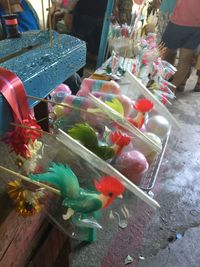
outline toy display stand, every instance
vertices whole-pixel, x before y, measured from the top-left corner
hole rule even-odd
[[[126,71],[123,77],[110,77],[116,78],[120,86],[121,93],[133,99],[137,99],[137,97],[142,95],[148,99],[153,103],[155,108],[158,112],[161,115],[167,119],[171,126],[170,130],[167,136],[163,141],[162,146],[162,150],[154,161],[150,166],[149,170],[147,172],[144,176],[139,187],[143,190],[147,192],[151,191],[155,185],[156,181],[159,171],[167,146],[169,140],[170,134],[173,128],[179,128],[179,124],[175,118],[163,104],[157,99],[154,96],[142,83],[142,82],[129,71]],[[106,67],[109,63],[110,59],[109,59],[94,73],[98,76],[99,75],[106,75],[105,72]]]
[[[170,135],[170,133],[169,133],[163,143],[163,147],[161,152],[151,165],[148,171],[144,176],[140,184],[140,188],[148,193],[154,188],[156,182],[160,167],[161,167],[162,161],[166,150]]]
[[[178,123],[174,117],[162,103],[154,97],[148,89],[143,85],[141,81],[128,71],[129,72],[126,72],[125,76],[122,80],[122,84],[124,83],[124,86],[122,85],[122,91],[124,94],[132,97],[139,92],[154,103],[154,105],[157,111],[170,122],[171,126],[171,128],[175,127],[179,127]],[[163,147],[161,152],[155,160],[151,165],[148,171],[141,181],[140,188],[148,192],[153,189],[154,186],[156,182],[157,177],[164,155],[169,140],[171,129],[166,138],[163,142]]]

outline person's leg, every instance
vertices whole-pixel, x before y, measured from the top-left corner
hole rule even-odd
[[[196,92],[200,92],[200,55],[198,55],[196,64],[196,68],[197,72],[196,73],[198,78],[197,79],[196,86],[195,84],[194,91]]]
[[[95,26],[93,22],[93,19],[89,16],[76,13],[75,12],[73,24],[72,35],[86,42],[87,46],[87,49],[89,49],[91,37],[94,30]]]
[[[179,87],[185,80],[190,70],[192,62],[193,54],[194,54],[194,50],[190,49],[182,48],[180,50],[179,60],[177,68],[177,71],[174,76],[172,80],[172,83],[177,87]]]
[[[178,61],[177,71],[174,76],[172,80],[172,83],[177,87],[179,87],[185,80],[191,68],[194,51],[200,42],[200,28],[197,27],[181,26],[169,22],[169,23],[163,35],[162,40],[165,44],[168,49],[167,50],[165,59],[172,62],[173,56],[172,50],[180,48],[179,63]]]
[[[91,46],[91,53],[94,55],[98,55],[99,48],[101,39],[103,24],[103,17],[102,19],[96,18],[95,20],[94,18],[94,23],[95,27],[92,35],[93,43],[92,42],[93,46],[92,48]]]
[[[163,56],[162,59],[168,62],[173,65],[174,65],[177,53],[177,50],[175,49],[171,49],[167,48],[166,51]]]
[[[167,22],[167,21],[160,26],[166,29],[164,31],[162,28],[162,33],[161,31],[162,37],[161,42],[165,45],[166,49],[166,51],[162,59],[167,61],[171,64],[174,65],[177,53],[177,49],[181,47],[182,37],[179,32],[180,30],[178,26],[170,22],[167,24]],[[167,19],[166,17],[165,20]],[[166,23],[167,25],[166,27]]]
[[[187,83],[187,81],[189,78],[192,72],[192,68],[191,66],[189,72],[186,77],[183,81],[176,89],[176,90],[180,92],[184,92],[186,83]]]

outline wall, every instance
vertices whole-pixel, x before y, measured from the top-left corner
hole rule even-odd
[[[42,26],[43,21],[42,18],[42,0],[29,0],[29,1],[32,5],[36,11],[39,17],[41,26]],[[45,22],[46,22],[48,11],[46,10],[48,7],[48,0],[43,0],[45,13]]]

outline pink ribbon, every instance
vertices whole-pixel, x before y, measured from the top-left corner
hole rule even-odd
[[[21,122],[25,119],[28,119],[30,114],[30,110],[26,94],[25,89],[22,82],[18,76],[12,72],[4,68],[0,67],[0,92],[5,98],[9,104],[13,111],[14,119],[15,123]]]

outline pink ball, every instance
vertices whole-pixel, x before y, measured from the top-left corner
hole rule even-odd
[[[63,84],[61,84],[55,88],[54,92],[59,92],[60,91],[68,93],[66,94],[71,94],[71,90],[70,90],[69,86],[66,86],[68,85],[61,83]]]
[[[58,103],[64,102],[63,101],[63,100],[66,96],[71,95],[71,91],[69,87],[68,86],[64,84],[59,84],[61,85],[57,86],[51,94],[52,100]]]
[[[147,161],[144,155],[138,151],[134,150],[127,152],[122,152],[117,159],[115,166],[122,174],[137,185],[139,185],[143,176],[148,169],[149,166]]]

